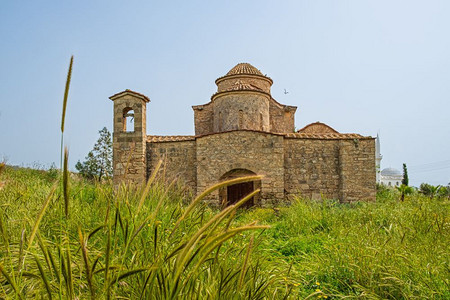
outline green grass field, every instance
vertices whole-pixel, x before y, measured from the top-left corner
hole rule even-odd
[[[269,299],[349,299],[450,299],[450,202],[448,198],[430,199],[418,194],[408,195],[403,203],[395,191],[385,190],[378,192],[376,203],[341,204],[331,200],[313,202],[298,198],[289,207],[241,209],[234,207],[221,211],[207,206],[201,200],[195,205],[190,205],[192,200],[184,196],[179,187],[169,187],[156,179],[145,189],[120,188],[115,191],[109,183],[93,184],[71,175],[68,180],[66,198],[57,171],[5,168],[0,175],[0,267],[0,299]]]

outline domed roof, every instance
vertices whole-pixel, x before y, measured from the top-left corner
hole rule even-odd
[[[381,171],[381,175],[386,176],[402,176],[402,173],[398,170],[394,168],[386,168]]]
[[[255,67],[248,63],[239,63],[229,71],[226,75],[226,76],[233,75],[248,74],[253,75],[257,75],[264,76],[261,72],[261,71],[255,68]]]

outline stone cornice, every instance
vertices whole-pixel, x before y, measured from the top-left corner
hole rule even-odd
[[[375,138],[368,136],[363,136],[358,134],[350,133],[345,134],[341,133],[331,134],[317,134],[295,133],[278,133],[263,131],[251,130],[245,129],[243,130],[232,130],[220,132],[214,132],[201,135],[191,136],[157,136],[147,135],[147,142],[153,143],[170,142],[174,142],[193,141],[199,138],[201,138],[214,135],[231,133],[236,132],[249,132],[272,135],[275,136],[280,136],[287,139],[303,139],[326,140],[371,140]]]
[[[216,85],[217,85],[221,82],[228,79],[247,78],[261,79],[266,81],[270,83],[271,86],[273,84],[273,80],[269,77],[263,75],[251,74],[236,74],[234,75],[227,75],[220,77],[215,80]]]
[[[268,93],[261,90],[251,89],[240,89],[238,90],[230,90],[219,92],[216,93],[211,96],[211,101],[213,101],[219,97],[230,94],[234,93],[247,94],[252,93],[256,93],[265,95],[271,99],[271,95]]]
[[[109,97],[109,99],[111,99],[113,101],[117,99],[121,98],[127,95],[134,96],[132,97],[138,98],[147,103],[150,102],[150,99],[146,96],[140,93],[127,89],[123,91],[115,94]]]

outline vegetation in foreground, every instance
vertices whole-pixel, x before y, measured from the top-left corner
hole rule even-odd
[[[176,299],[315,299],[319,298],[398,299],[449,299],[450,255],[449,251],[450,239],[449,199],[445,197],[426,197],[419,194],[407,195],[401,203],[399,191],[380,190],[377,203],[340,204],[334,201],[313,202],[297,198],[290,207],[270,208],[255,208],[247,211],[231,208],[225,213],[202,204],[189,205],[192,200],[184,196],[180,188],[166,185],[156,178],[148,188],[139,190],[123,187],[114,191],[109,183],[93,184],[75,177],[68,179],[67,202],[64,201],[64,189],[59,185],[58,172],[6,168],[0,176],[3,187],[0,191],[0,298],[13,299],[55,298]]]

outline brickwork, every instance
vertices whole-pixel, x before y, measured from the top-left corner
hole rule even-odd
[[[146,177],[146,104],[150,99],[140,94],[127,90],[118,94],[109,97],[114,103],[114,120],[113,143],[113,180],[115,184],[122,182],[142,183]],[[134,131],[130,132],[125,131],[125,115],[133,110]]]
[[[329,126],[320,122],[316,122],[308,125],[301,129],[296,132],[301,133],[321,134],[333,134],[338,133],[338,132]]]
[[[340,192],[339,199],[343,202],[350,202],[362,200],[376,200],[376,186],[375,153],[375,141],[372,137],[371,139],[340,140],[339,151],[340,173]]]
[[[214,132],[220,132],[234,130],[245,129],[261,131],[269,131],[269,96],[263,93],[243,91],[239,92],[233,92],[220,94],[213,98],[214,112]]]
[[[283,201],[284,195],[284,159],[283,136],[275,135],[266,133],[247,131],[236,131],[217,134],[197,138],[197,193],[202,193],[205,189],[218,182],[221,177],[228,172],[235,169],[241,169],[248,170],[256,174],[265,176],[261,183],[261,188],[260,203],[254,203],[257,205],[267,205],[276,200]],[[219,205],[219,196],[217,191],[208,198],[211,203]]]
[[[163,166],[160,173],[164,174],[166,180],[170,182],[177,179],[181,184],[185,184],[191,192],[195,194],[197,185],[196,178],[196,145],[195,140],[191,141],[165,142],[151,142],[147,143],[147,174],[150,176],[158,163],[161,159],[163,162]]]
[[[281,105],[272,99],[270,102],[270,132],[279,133],[291,133],[295,131],[295,127],[294,118],[296,110],[296,107],[292,106]]]
[[[198,135],[203,135],[213,133],[214,117],[213,106],[211,102],[210,103],[203,105],[192,106],[192,107],[194,111],[194,116],[195,134]]]
[[[324,140],[302,139],[285,139],[284,143],[285,149],[285,161],[284,159],[286,193],[290,196],[299,194],[305,197],[316,199],[323,197],[333,199],[339,198],[339,184],[340,180],[339,173],[339,140]]]
[[[228,91],[237,89],[240,84],[247,84],[249,89],[254,89],[262,91],[270,95],[270,89],[272,84],[272,80],[269,77],[250,75],[234,75],[232,76],[228,76],[220,78],[216,81],[218,88],[218,92]]]

